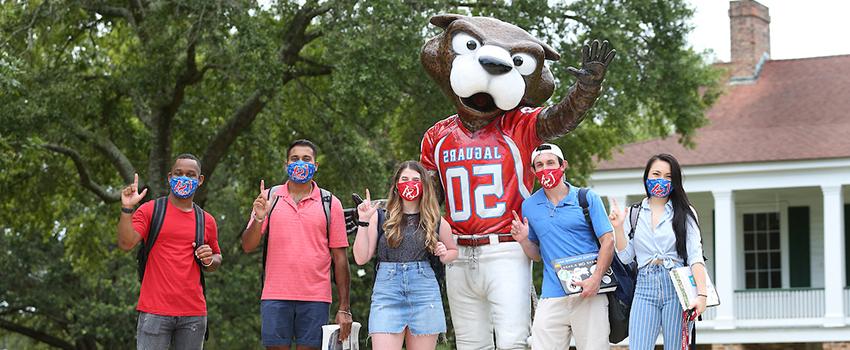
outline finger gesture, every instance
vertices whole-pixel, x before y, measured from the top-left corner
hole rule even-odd
[[[516,211],[511,211],[513,212],[514,220],[512,220],[511,234],[515,241],[519,242],[523,242],[528,238],[529,226],[527,218],[520,218]]]
[[[598,40],[594,40],[591,44],[585,44],[582,49],[582,67],[579,69],[572,67],[568,67],[568,71],[577,78],[579,82],[590,87],[599,87],[602,83],[608,66],[615,56],[616,52],[610,45],[607,39],[600,44]]]
[[[618,228],[622,228],[627,213],[625,209],[621,211],[617,202],[615,198],[611,198],[611,204],[610,209],[611,213],[609,215],[609,219],[613,227]]]
[[[123,189],[121,193],[121,198],[122,206],[129,208],[135,207],[145,196],[147,192],[147,187],[140,193],[138,193],[138,174],[134,174],[134,179],[133,183]]]
[[[260,192],[253,204],[253,211],[256,218],[260,220],[264,219],[267,213],[268,207],[268,199],[264,195],[266,190],[264,184],[264,180],[261,180],[260,187]]]
[[[366,199],[361,203],[357,206],[358,212],[359,220],[363,221],[367,221],[374,215],[377,210],[377,206],[376,206],[371,202],[371,198],[369,189],[366,189]]]

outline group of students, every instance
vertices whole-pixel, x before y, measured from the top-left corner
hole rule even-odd
[[[531,260],[544,262],[544,278],[540,301],[532,321],[530,346],[534,349],[564,349],[574,337],[578,349],[608,349],[608,299],[596,292],[615,254],[626,264],[635,260],[639,269],[629,325],[629,348],[651,350],[663,329],[665,349],[681,349],[682,311],[666,270],[687,265],[693,269],[699,295],[690,307],[699,315],[706,309],[705,273],[698,221],[682,185],[681,169],[675,158],[663,153],[648,160],[643,178],[647,196],[641,203],[621,211],[613,200],[609,216],[600,197],[592,191],[583,191],[567,182],[564,174],[568,165],[561,150],[554,144],[536,146],[527,164],[543,187],[523,201],[521,214],[514,212],[509,234]],[[341,202],[312,179],[318,167],[316,146],[308,140],[297,140],[287,148],[287,182],[267,189],[261,180],[259,194],[252,204],[250,220],[241,237],[243,251],[250,252],[263,245],[263,285],[260,304],[262,345],[269,349],[319,349],[322,339],[322,326],[327,324],[332,295],[331,275],[337,286],[339,306],[334,318],[340,326],[340,338],[346,338],[351,328],[346,224]],[[376,258],[376,273],[368,323],[374,349],[436,349],[438,335],[447,331],[438,278],[440,264],[451,265],[458,256],[457,236],[440,211],[439,191],[431,175],[419,161],[405,161],[396,167],[384,206],[375,205],[367,188],[365,200],[357,206],[357,230],[352,249],[355,262],[361,266]],[[222,263],[215,219],[192,202],[195,191],[204,182],[199,159],[189,154],[178,155],[168,175],[171,190],[166,200],[149,201],[136,208],[148,191],[138,192],[138,178],[122,191],[122,212],[118,225],[118,247],[128,251],[142,241],[148,253],[138,304],[137,349],[202,349],[206,328],[206,306],[201,273],[215,271]],[[590,277],[576,283],[583,292],[567,296],[551,260],[589,253],[598,254],[597,267]],[[631,227],[629,210],[639,210],[635,227]],[[592,227],[579,202],[586,200]],[[203,230],[195,224],[203,220]]]

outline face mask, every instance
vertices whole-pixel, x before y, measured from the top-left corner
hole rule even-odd
[[[290,181],[299,184],[303,184],[309,182],[312,178],[315,173],[316,169],[315,164],[305,162],[300,160],[295,162],[288,164],[287,169],[287,173]]]
[[[399,193],[402,198],[408,201],[413,201],[417,199],[421,196],[422,192],[422,183],[419,181],[409,181],[397,183],[397,189]]]
[[[662,198],[668,197],[672,191],[672,185],[671,181],[663,178],[656,179],[646,179],[646,187],[651,196]]]
[[[183,199],[187,198],[193,195],[197,188],[198,188],[199,182],[197,178],[192,178],[185,176],[174,176],[169,179],[169,183],[172,193],[177,197]]]
[[[557,168],[553,169],[547,169],[541,170],[535,173],[536,176],[544,189],[551,189],[557,186],[559,182],[562,178],[564,173],[561,168]]]

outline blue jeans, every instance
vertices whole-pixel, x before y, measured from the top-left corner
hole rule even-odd
[[[165,316],[141,312],[140,311],[137,326],[137,350],[155,350],[168,349],[173,344],[175,350],[195,349],[203,349],[207,318],[206,316]]]
[[[369,319],[369,334],[390,333],[394,334],[401,333],[407,326],[413,335],[432,335],[446,332],[445,316],[439,286],[429,262],[425,261],[400,263],[394,262],[381,262],[378,269],[375,285],[373,289]]]
[[[659,333],[663,331],[663,342],[665,350],[681,349],[681,343],[683,312],[668,271],[663,265],[653,265],[649,264],[639,269],[636,289],[630,314],[629,331],[629,348],[639,350],[654,349],[655,343]],[[680,263],[674,267],[681,267]]]

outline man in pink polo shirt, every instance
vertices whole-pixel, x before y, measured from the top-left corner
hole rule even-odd
[[[259,195],[254,202],[251,219],[242,236],[242,244],[244,252],[251,252],[260,245],[262,236],[268,232],[263,292],[261,297],[262,343],[268,349],[289,349],[292,342],[297,344],[297,350],[318,349],[321,345],[323,325],[327,324],[330,304],[332,300],[330,269],[332,261],[340,301],[335,320],[341,326],[340,339],[347,338],[352,324],[349,296],[349,267],[346,252],[348,245],[342,204],[335,196],[331,197],[330,217],[326,218],[320,189],[312,177],[318,165],[315,161],[317,147],[309,140],[297,140],[290,145],[287,155],[287,167],[288,179],[286,183],[268,191],[261,180]]]

